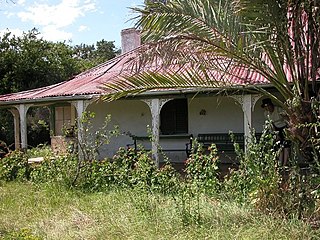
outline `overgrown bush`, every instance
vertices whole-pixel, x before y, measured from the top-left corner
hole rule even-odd
[[[292,147],[290,162],[290,166],[279,166],[279,155],[282,149],[277,147],[276,138],[273,132],[269,131],[268,124],[264,130],[260,139],[256,138],[254,132],[251,136],[250,142],[248,142],[245,152],[237,148],[236,150],[239,161],[239,170],[234,170],[224,179],[223,184],[222,194],[228,198],[239,202],[253,205],[258,210],[269,213],[276,213],[285,216],[290,216],[302,218],[307,218],[320,219],[319,197],[320,177],[319,172],[312,168],[299,165],[299,157]]]
[[[278,165],[278,156],[281,149],[276,149],[275,144],[276,136],[266,127],[259,140],[256,138],[254,133],[252,134],[249,142],[247,143],[245,152],[238,148],[236,148],[237,157],[239,161],[239,170],[233,170],[226,178],[224,182],[224,193],[232,199],[236,199],[240,202],[248,202],[253,204],[258,208],[264,209],[275,208],[281,199],[280,192],[281,191],[280,187],[281,177]]]
[[[151,157],[150,151],[145,151],[141,146],[137,152],[131,148],[127,149],[121,148],[114,157],[112,161],[114,165],[114,179],[116,184],[120,187],[131,187],[160,192],[165,194],[175,192],[179,178],[178,174],[174,168],[167,161],[161,168],[157,168],[154,161]]]
[[[219,158],[215,144],[206,149],[195,143],[193,147],[193,152],[186,161],[184,177],[180,176],[168,161],[160,168],[156,166],[149,152],[140,147],[139,150],[120,148],[112,159],[97,160],[95,150],[92,158],[79,160],[78,155],[70,154],[55,156],[47,146],[40,146],[23,153],[19,151],[10,152],[6,157],[0,160],[0,180],[8,181],[19,180],[28,180],[38,183],[58,184],[68,188],[75,188],[86,191],[106,191],[116,188],[133,188],[147,192],[155,192],[170,195],[176,203],[177,211],[181,216],[183,224],[199,223],[201,219],[201,212],[199,200],[204,195],[225,197],[229,200],[250,204],[260,211],[266,212],[279,213],[286,216],[296,216],[311,219],[316,222],[320,220],[320,173],[318,165],[304,166],[299,165],[298,157],[295,151],[291,152],[291,165],[283,167],[278,165],[278,159],[281,148],[275,148],[276,136],[266,128],[258,140],[253,132],[250,141],[246,146],[246,151],[241,150],[237,144],[235,145],[239,166],[237,170],[233,170],[223,179],[219,178]],[[43,162],[31,165],[27,163],[28,158],[40,156],[44,158]]]
[[[156,175],[153,182],[152,186],[152,190],[163,194],[169,194],[173,195],[178,193],[180,189],[180,187],[182,183],[182,178],[178,172],[174,169],[170,162],[166,161],[163,166],[156,171]]]
[[[42,144],[40,144],[36,147],[34,147],[32,148],[27,150],[26,154],[28,158],[41,157],[47,158],[55,156],[55,155],[52,150],[50,146]]]
[[[4,158],[0,159],[0,180],[10,181],[17,180],[24,180],[29,178],[30,170],[28,163],[28,160],[27,155],[22,152],[18,150],[10,152]]]
[[[214,194],[219,190],[220,186],[220,182],[218,178],[219,173],[218,162],[219,164],[219,159],[216,146],[213,144],[205,150],[202,145],[195,142],[193,144],[193,152],[187,160],[185,165],[186,181],[190,184],[192,184],[198,188],[202,191],[207,194]]]
[[[78,188],[83,189],[87,191],[104,191],[109,190],[114,183],[114,180],[115,182],[113,171],[114,173],[114,167],[112,163],[109,159],[104,159],[106,160],[94,160],[84,165],[78,178],[74,183],[73,185]]]
[[[54,157],[49,156],[44,158],[44,161],[38,164],[33,165],[31,173],[31,181],[38,183],[56,183],[63,186],[67,187],[71,187],[75,177],[77,162],[77,158],[73,155],[62,155]]]
[[[92,164],[97,162],[99,157],[99,151],[102,146],[110,143],[112,137],[115,137],[119,135],[119,127],[117,126],[110,127],[109,124],[111,120],[111,115],[106,116],[102,125],[95,129],[93,123],[95,116],[95,112],[84,112],[80,119],[78,119],[78,125],[70,131],[65,132],[66,135],[74,134],[76,136],[74,144],[75,148],[73,147],[70,149],[78,149],[70,153],[79,155],[76,159],[77,163],[76,171],[73,182],[72,181],[71,185],[75,185],[82,181],[77,180],[79,177],[83,177],[87,170],[89,170],[89,175],[92,168]]]

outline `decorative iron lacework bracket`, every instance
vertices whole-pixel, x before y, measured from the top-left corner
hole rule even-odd
[[[151,103],[156,99],[142,99],[144,100],[140,100],[146,103],[149,107],[152,113],[153,112],[156,110],[154,108],[156,107]],[[165,104],[166,103],[170,101],[170,100],[174,100],[171,98],[169,99],[158,99],[159,101],[159,109],[158,107],[159,113],[158,113],[159,115],[160,111]]]
[[[235,100],[236,100],[237,103],[239,103],[243,111],[245,110],[244,107],[245,102],[249,100],[248,99],[246,96],[251,96],[251,111],[253,111],[255,107],[255,106],[258,101],[263,95],[261,94],[256,94],[252,95],[236,95],[230,96]]]
[[[78,111],[83,110],[81,111],[86,111],[87,107],[95,101],[96,100],[92,99],[90,100],[83,100],[73,101],[69,102],[70,104],[76,108],[77,112],[79,113]],[[80,109],[81,108],[83,109]]]

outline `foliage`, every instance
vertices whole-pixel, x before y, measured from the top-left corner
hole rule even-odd
[[[77,178],[81,175],[81,171],[87,170],[87,168],[91,169],[92,162],[97,161],[99,154],[99,150],[102,146],[110,143],[110,139],[119,135],[119,127],[115,126],[110,130],[109,124],[111,120],[111,115],[106,116],[103,123],[95,129],[93,123],[95,116],[95,112],[84,112],[80,119],[77,120],[78,126],[72,129],[74,135],[76,136],[73,148],[78,150],[70,154],[78,154],[77,161],[77,165],[76,174],[74,177],[74,185],[77,180]],[[66,132],[66,136],[70,133]]]
[[[293,147],[289,166],[283,166],[279,165],[278,160],[282,148],[277,147],[276,136],[274,133],[269,131],[268,121],[261,137],[258,140],[253,132],[245,152],[237,148],[237,156],[239,160],[239,169],[235,169],[223,180],[221,195],[230,200],[235,200],[240,203],[253,205],[257,210],[270,214],[278,214],[285,217],[297,217],[308,220],[318,222],[320,217],[319,204],[319,180],[320,182],[319,170],[315,171],[313,167],[304,164],[300,166],[301,160]]]
[[[103,160],[94,160],[84,166],[76,182],[73,182],[72,188],[73,187],[87,191],[91,192],[100,191],[98,192],[106,191],[110,190],[115,185],[114,168],[113,164],[107,159]]]
[[[39,240],[43,239],[39,237],[34,235],[30,229],[24,228],[22,229],[17,230],[19,231],[12,231],[3,233],[2,234],[0,230],[0,239],[3,240],[13,240],[11,239],[20,240]]]
[[[251,136],[250,140],[247,144],[245,152],[237,148],[237,156],[239,160],[239,170],[233,170],[230,175],[226,177],[224,184],[225,189],[224,192],[229,195],[231,199],[236,199],[241,202],[246,201],[251,203],[262,209],[276,208],[278,202],[275,202],[273,206],[268,206],[279,199],[280,183],[281,177],[279,173],[278,156],[281,149],[275,149],[276,137],[273,133],[269,131],[270,127],[267,123],[266,126],[259,140],[256,138],[254,132]]]
[[[90,45],[85,44],[75,45],[73,48],[75,58],[80,60],[82,60],[78,62],[81,64],[81,69],[84,70],[88,69],[97,65],[105,62],[115,57],[120,52],[116,48],[113,41],[107,41],[103,39],[101,41],[97,41],[95,45],[94,44]]]
[[[149,191],[154,191],[159,192],[165,194],[175,193],[179,184],[179,177],[177,173],[169,163],[165,163],[161,168],[157,168],[154,161],[151,157],[151,153],[140,148],[138,152],[131,148],[127,149],[121,148],[113,158],[111,163],[114,164],[114,183],[121,187],[125,187],[143,189]]]
[[[150,153],[144,150],[136,152],[134,149],[130,148],[128,150],[121,148],[118,152],[113,158],[113,163],[115,166],[115,180],[119,186],[124,187],[131,187],[137,184],[141,188],[146,188],[151,186],[154,175],[156,168],[155,164],[150,157]]]
[[[71,47],[63,43],[54,43],[38,38],[39,32],[35,29],[32,30],[17,37],[9,32],[0,37],[1,41],[0,48],[0,65],[1,70],[0,74],[1,84],[1,94],[9,93],[37,88],[63,81],[67,79],[74,74],[79,72],[79,68],[77,66],[77,61],[73,59]]]
[[[0,180],[10,181],[17,180],[25,180],[29,178],[30,170],[28,166],[28,162],[27,157],[24,153],[18,150],[10,152],[4,158],[0,159]]]
[[[235,143],[239,165],[238,169],[234,169],[223,179],[219,178],[219,158],[214,144],[206,150],[200,145],[194,144],[193,152],[186,163],[184,176],[182,178],[167,161],[161,168],[157,168],[149,151],[120,148],[116,155],[111,159],[97,160],[98,159],[80,160],[83,164],[79,170],[79,160],[77,155],[71,154],[60,156],[54,156],[49,148],[45,146],[30,150],[25,154],[18,152],[12,152],[2,159],[0,167],[0,179],[5,181],[20,180],[29,180],[35,183],[47,183],[69,189],[70,188],[91,192],[109,192],[115,189],[134,189],[144,194],[148,193],[161,194],[171,197],[176,207],[176,212],[180,217],[181,223],[185,225],[202,224],[204,220],[202,199],[215,197],[215,201],[235,201],[269,214],[279,214],[285,217],[304,219],[317,226],[320,218],[320,197],[319,186],[320,178],[319,171],[315,171],[317,165],[300,165],[294,162],[299,160],[295,151],[291,153],[290,167],[277,165],[279,154],[282,149],[276,147],[276,136],[273,131],[269,131],[268,121],[260,139],[256,138],[253,132],[245,152]],[[35,156],[44,156],[44,161],[38,164],[27,165],[27,159]]]
[[[219,172],[218,166],[219,160],[217,153],[217,149],[214,144],[204,149],[202,145],[194,141],[192,149],[193,148],[191,156],[187,159],[185,167],[186,181],[188,181],[192,184],[195,185],[207,194],[217,193],[219,188],[220,183],[218,178]]]
[[[72,186],[76,172],[77,160],[75,156],[69,155],[62,155],[60,156],[52,157],[48,156],[44,157],[44,161],[37,165],[38,164],[32,165],[32,170],[30,174],[30,181],[37,183],[44,183],[57,184],[68,188],[72,187]]]
[[[179,181],[176,171],[168,164],[159,169],[155,165],[154,161],[150,157],[150,153],[145,151],[141,151],[137,153],[132,149],[128,149],[120,148],[116,155],[111,159],[85,161],[78,173],[78,160],[76,156],[71,154],[52,157],[51,153],[44,157],[44,161],[40,164],[32,166],[31,181],[38,183],[51,183],[70,188],[70,187],[92,192],[97,191],[108,191],[115,188],[134,188],[160,192],[166,194],[176,192]],[[74,176],[77,176],[76,181]]]
[[[164,165],[159,168],[155,173],[156,175],[154,181],[153,180],[152,190],[163,194],[169,194],[173,195],[178,193],[181,185],[182,178],[178,172],[173,167],[170,162],[165,162]]]
[[[90,54],[86,54],[82,53],[87,45],[83,44],[79,46],[70,46],[63,42],[59,42],[55,43],[39,38],[39,33],[37,29],[33,29],[20,36],[15,36],[9,31],[0,36],[0,68],[1,90],[0,94],[10,93],[20,91],[32,89],[54,84],[68,79],[74,75],[89,68],[89,65],[85,68],[82,67],[84,61],[92,61],[90,67],[108,60],[114,57],[117,51],[114,46],[113,42],[102,40],[97,42],[97,50],[93,45]]]
[[[34,147],[32,148],[27,150],[26,154],[28,158],[41,157],[47,158],[54,157],[54,153],[52,151],[50,146],[42,144],[40,144],[36,147]]]
[[[76,144],[83,159],[87,161],[97,160],[99,154],[99,150],[101,146],[109,144],[112,137],[117,137],[119,134],[119,126],[114,126],[110,128],[109,124],[111,120],[111,115],[107,115],[104,120],[104,122],[100,125],[102,126],[94,127],[93,122],[95,118],[95,112],[84,112],[80,119],[78,119],[78,126],[72,129],[74,135],[77,136],[76,140]],[[68,131],[64,134],[68,135]]]

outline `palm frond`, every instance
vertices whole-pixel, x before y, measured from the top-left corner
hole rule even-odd
[[[135,94],[154,89],[168,88],[171,83],[171,88],[209,87],[230,87],[225,84],[235,78],[240,79],[242,84],[255,84],[254,79],[249,77],[254,73],[262,82],[271,84],[286,98],[292,98],[296,92],[307,95],[308,79],[315,81],[319,72],[319,40],[319,28],[311,33],[316,34],[312,38],[309,25],[305,30],[302,26],[303,19],[296,17],[299,11],[305,10],[306,6],[297,6],[286,1],[254,0],[172,0],[165,4],[157,3],[149,4],[144,8],[134,10],[141,14],[141,18],[137,21],[137,26],[142,29],[142,33],[145,43],[130,64],[130,73],[116,81],[117,86],[107,83],[104,87],[113,91],[116,96],[124,96],[130,93]],[[312,11],[316,16],[308,17],[315,27],[320,11],[316,9]],[[312,58],[311,68],[308,61]],[[247,70],[247,77],[243,74]],[[313,46],[307,49],[312,42]],[[157,82],[156,77],[162,80]],[[306,36],[308,41],[304,43]],[[301,31],[296,30],[300,27]]]

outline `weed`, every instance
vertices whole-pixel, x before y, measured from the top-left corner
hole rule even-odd
[[[217,192],[220,187],[220,183],[218,178],[219,172],[218,166],[219,160],[217,153],[217,147],[213,144],[205,150],[202,145],[195,142],[193,144],[193,150],[191,156],[187,159],[185,167],[186,179],[187,183],[195,185],[199,189],[201,189],[204,193],[209,194],[213,194]]]
[[[17,180],[24,180],[29,178],[30,171],[28,164],[28,160],[26,155],[22,152],[18,150],[10,152],[4,158],[0,159],[0,180],[10,181]]]

